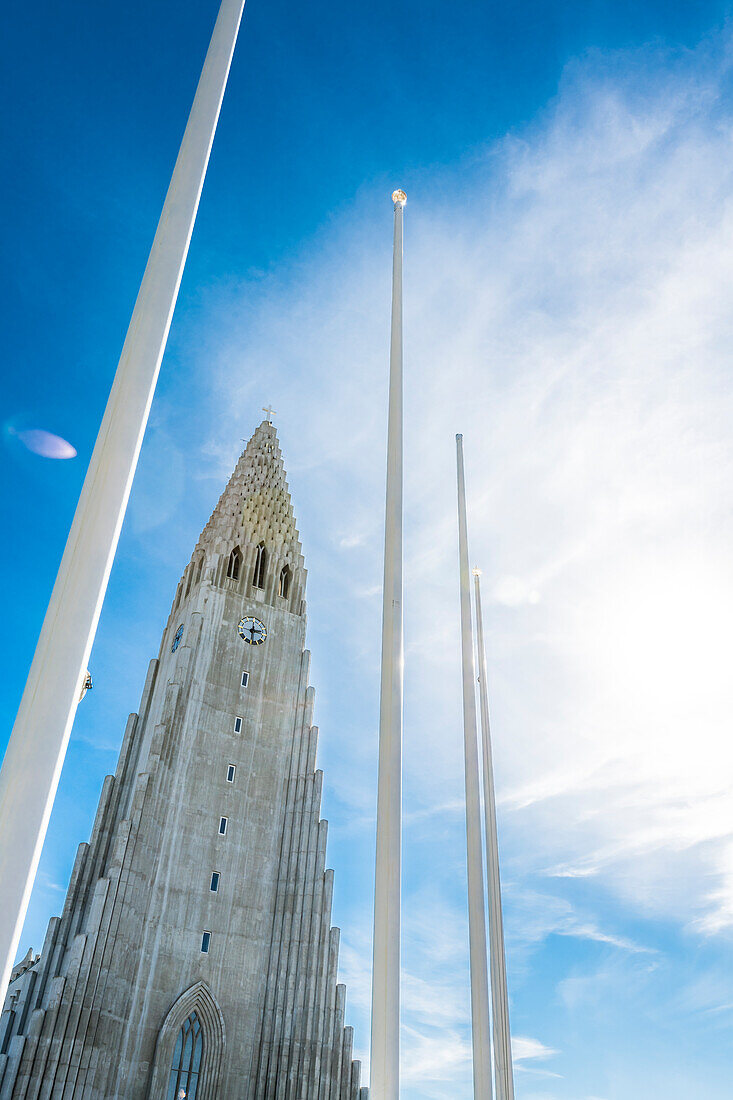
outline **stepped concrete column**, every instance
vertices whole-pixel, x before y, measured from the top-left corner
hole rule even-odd
[[[370,1087],[371,1100],[397,1100],[399,1092],[400,954],[403,673],[403,377],[402,300],[403,210],[407,195],[399,189],[393,193],[394,213],[393,266],[387,464],[379,748],[371,1036]]]
[[[491,1051],[489,1005],[489,995],[481,827],[480,786],[471,601],[463,449],[463,437],[456,435],[458,505],[460,600],[465,771],[468,900],[471,997],[474,1100],[491,1100]]]
[[[480,584],[481,570],[473,569],[474,578],[482,745],[489,921],[489,946],[495,1085],[497,1100],[514,1100],[514,1088],[502,908],[493,762],[488,701],[488,688]]]
[[[182,275],[245,1],[222,0],[192,107],[130,323],[112,388],[75,514],[0,775],[0,995],[5,991],[17,948],[75,714],[85,680],[90,653],[126,507]]]

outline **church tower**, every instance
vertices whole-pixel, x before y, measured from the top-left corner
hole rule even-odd
[[[104,783],[91,838],[79,847],[62,915],[51,919],[40,957],[29,955],[13,971],[0,1027],[0,1100],[330,1100],[366,1100],[367,1090],[359,1086],[360,1064],[352,1060],[352,1029],[344,1026],[345,988],[336,984],[339,930],[330,926],[333,872],[325,867],[327,823],[319,818],[322,773],[315,770],[317,730],[312,724],[314,693],[308,682],[310,656],[304,648],[306,572],[275,428],[265,419],[252,436],[203,532],[178,587],[157,658],[151,661],[138,714],[129,717],[116,771]]]

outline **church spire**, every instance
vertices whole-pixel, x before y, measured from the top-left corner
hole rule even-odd
[[[271,604],[285,597],[292,612],[303,614],[306,571],[281,450],[275,427],[268,418],[262,421],[249,439],[221,496],[195,547],[191,560],[180,583],[173,610],[188,596],[194,583],[201,579],[212,581],[216,586],[235,587],[243,593],[249,591]]]
[[[273,424],[267,419],[262,421],[249,440],[201,536],[200,543],[228,536],[236,536],[255,545],[263,539],[274,547],[290,549],[296,555],[301,555],[301,547],[277,433]]]

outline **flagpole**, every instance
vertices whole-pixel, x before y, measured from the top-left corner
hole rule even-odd
[[[401,821],[402,806],[403,638],[403,486],[402,277],[404,191],[393,192],[394,214],[393,263],[385,528],[382,645],[374,918],[370,1083],[370,1100],[396,1100],[399,1096]]]
[[[514,1087],[502,907],[494,778],[488,699],[488,688],[480,584],[481,570],[473,569],[474,576],[482,743],[487,876],[488,884],[490,964],[495,1082],[497,1100],[514,1100]]]
[[[213,33],[106,407],[48,607],[0,774],[0,996],[8,984],[86,671],[173,314],[242,15],[245,0],[222,0]]]
[[[463,447],[463,437],[456,435],[457,461],[461,634],[465,765],[468,899],[474,1100],[492,1100],[489,1003],[489,989],[482,852],[479,769],[474,659]]]

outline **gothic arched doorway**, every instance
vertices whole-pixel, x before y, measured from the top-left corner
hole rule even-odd
[[[217,1100],[225,1040],[224,1018],[214,997],[205,982],[198,982],[178,998],[169,1010],[158,1035],[147,1097],[151,1100]]]
[[[174,1051],[170,1076],[167,1100],[196,1100],[199,1077],[201,1071],[204,1049],[202,1029],[198,1016],[195,1011],[189,1015],[180,1028]]]

